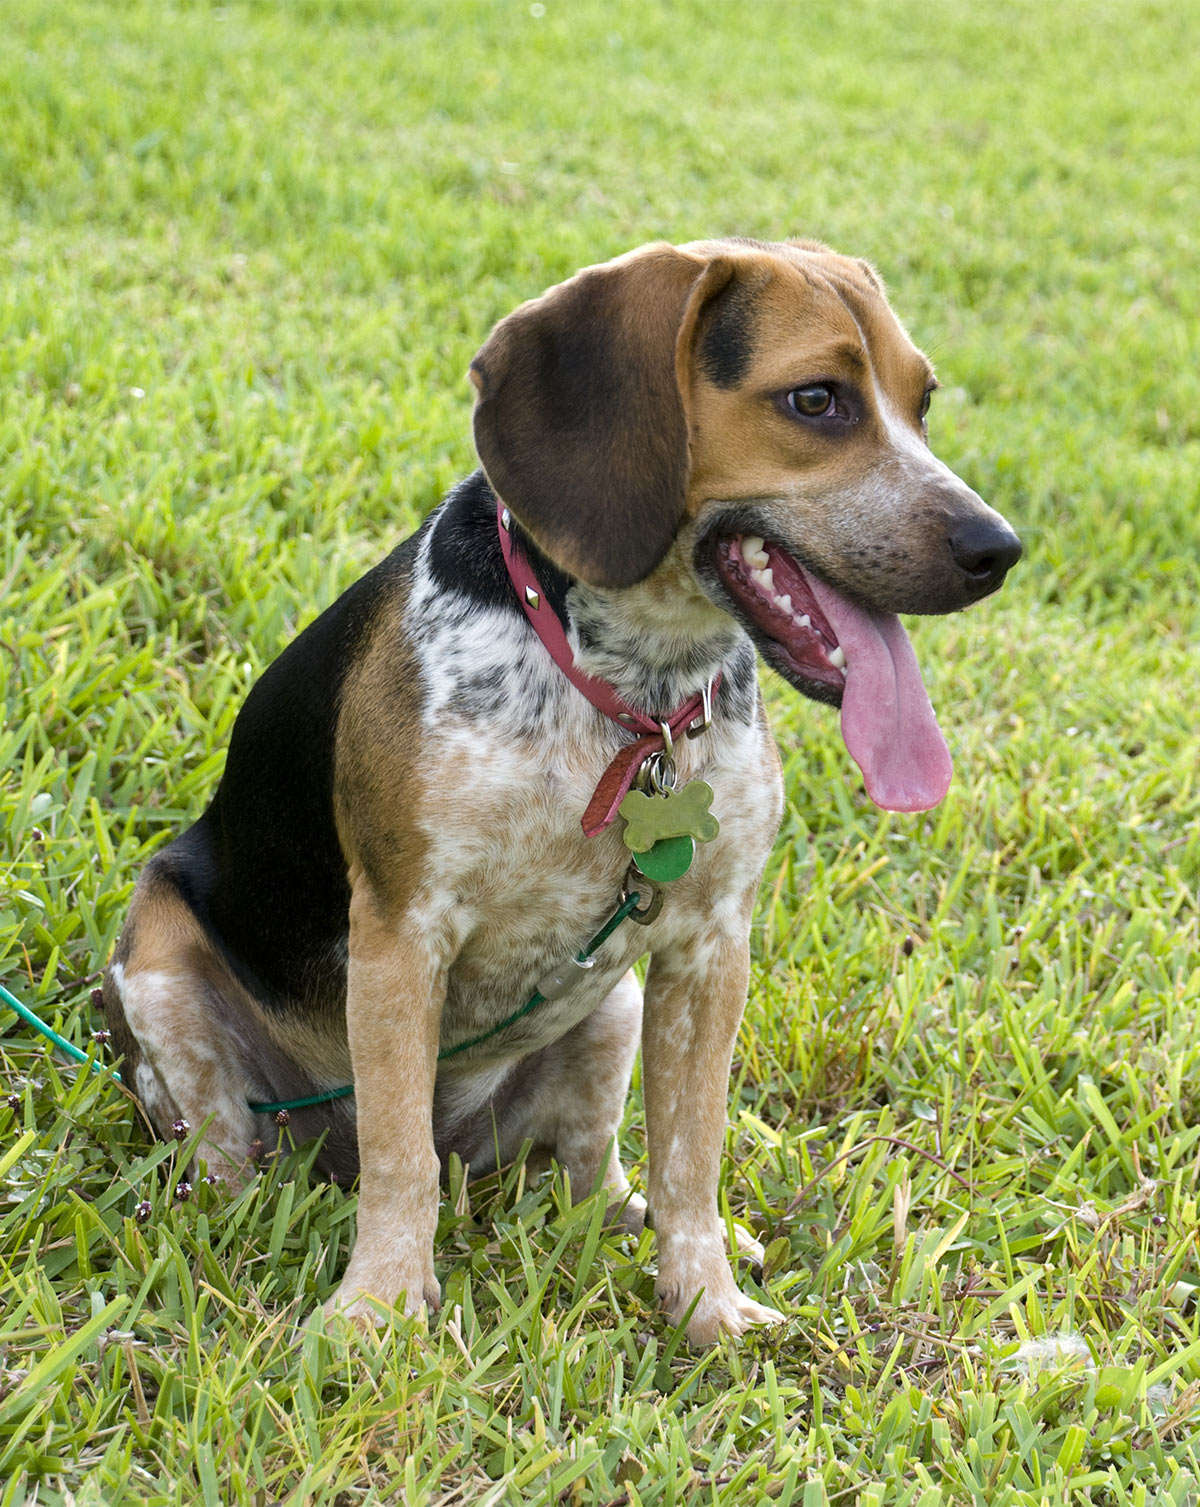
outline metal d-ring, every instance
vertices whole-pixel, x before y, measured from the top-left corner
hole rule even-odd
[[[662,888],[654,884],[638,871],[635,864],[630,862],[621,885],[620,897],[623,905],[635,892],[642,899],[649,893],[649,902],[630,913],[629,918],[638,924],[645,926],[651,924],[658,916],[662,908],[664,900],[664,893]]]
[[[633,782],[634,788],[657,795],[664,795],[676,790],[676,771],[674,761],[662,751],[655,751],[644,760]]]
[[[653,755],[648,772],[648,783],[652,791],[657,795],[666,795],[674,791],[677,787],[675,761],[667,754]]]
[[[701,690],[702,708],[700,718],[692,722],[686,730],[686,736],[690,739],[697,738],[707,731],[712,721],[713,682],[711,678]]]

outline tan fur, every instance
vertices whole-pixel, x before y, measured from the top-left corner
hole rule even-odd
[[[886,521],[887,554],[866,559],[856,551],[866,540],[877,546],[881,536],[881,465],[900,477],[909,457],[888,458],[888,438],[875,397],[883,393],[907,423],[915,444],[924,444],[918,408],[934,373],[926,357],[912,344],[875,283],[851,261],[824,251],[797,251],[795,261],[750,251],[742,255],[760,280],[754,318],[770,337],[747,378],[731,391],[717,388],[692,366],[685,378],[692,464],[687,499],[688,517],[700,516],[710,500],[780,499],[792,529],[803,533],[814,563],[834,582],[852,582],[859,593],[886,606],[894,560],[902,555],[922,563],[945,552],[943,519],[936,507],[904,509]],[[859,380],[866,371],[876,380],[865,384],[869,409],[853,435],[833,446],[821,440],[763,402],[763,394],[823,379]],[[949,474],[930,456],[929,483],[950,484]]]
[[[433,1241],[438,1214],[439,1166],[432,1135],[432,1108],[442,1002],[448,964],[411,920],[382,900],[361,869],[352,869],[347,1024],[359,1108],[358,1132],[362,1172],[359,1199],[358,1238],[336,1302],[354,1313],[367,1313],[366,1299],[376,1297],[389,1307],[403,1292],[406,1313],[440,1305],[440,1291],[433,1269]]]
[[[231,1095],[227,1072],[211,1018],[210,1003],[224,988],[237,989],[192,911],[165,887],[141,885],[136,892],[120,949],[105,977],[104,988],[106,1014],[123,1067],[123,1080],[140,1098],[151,1121],[162,1136],[170,1136],[176,1123],[204,1129],[206,1154],[212,1172],[237,1185],[243,1178],[253,1132],[252,1121],[235,1086]],[[151,1048],[140,1018],[148,1008],[156,1016],[158,1049]],[[247,999],[248,1009],[261,1018],[256,1004]]]
[[[679,1322],[697,1294],[702,1294],[687,1329],[692,1343],[710,1344],[721,1330],[737,1335],[750,1325],[778,1320],[778,1313],[744,1297],[737,1289],[727,1258],[715,1199],[724,1138],[729,1071],[734,1041],[745,1003],[749,969],[748,926],[753,893],[746,893],[743,909],[744,926],[719,933],[712,948],[653,957],[648,977],[643,1032],[644,1090],[650,1163],[648,1202],[653,1212],[659,1263],[657,1289],[673,1321]]]
[[[363,653],[347,675],[337,733],[335,763],[335,807],[338,831],[348,866],[359,865],[391,907],[402,913],[419,881],[425,845],[418,814],[427,789],[421,764],[425,752],[421,724],[421,690],[412,647],[403,625],[407,591],[401,589],[392,598]]]

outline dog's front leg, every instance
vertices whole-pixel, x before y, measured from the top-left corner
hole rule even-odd
[[[692,1345],[710,1345],[722,1330],[736,1336],[752,1325],[777,1322],[782,1315],[742,1295],[732,1275],[717,1203],[719,1163],[723,1145],[732,1050],[747,994],[750,953],[744,933],[738,936],[723,934],[698,948],[653,955],[647,980],[643,1032],[643,1079],[649,1149],[649,1207],[658,1249],[658,1294],[677,1323],[699,1293],[699,1300],[687,1328]]]
[[[373,1317],[369,1297],[391,1307],[403,1293],[406,1314],[440,1306],[440,1291],[433,1269],[433,1246],[439,1206],[439,1162],[434,1148],[432,1112],[440,1023],[446,988],[446,964],[437,955],[433,941],[409,916],[397,915],[383,903],[362,874],[353,876],[347,990],[347,1027],[354,1077],[361,1176],[354,1250],[341,1285],[326,1311],[344,1310],[352,1316]]]

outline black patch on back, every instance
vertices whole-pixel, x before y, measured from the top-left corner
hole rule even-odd
[[[706,310],[698,349],[700,366],[706,377],[717,387],[727,389],[737,386],[747,374],[754,351],[753,306],[755,289],[751,284],[734,279],[713,299]]]
[[[252,688],[234,725],[224,776],[211,803],[198,822],[152,861],[158,876],[171,882],[217,941],[230,968],[266,1007],[285,1012],[338,1011],[344,1002],[349,895],[345,861],[335,827],[333,793],[334,748],[345,672],[364,644],[378,608],[409,573],[415,536],[351,587],[288,646]]]
[[[199,820],[152,860],[149,872],[173,886],[213,937],[231,970],[265,1007],[283,1013],[338,1013],[344,1006],[350,890],[333,812],[334,752],[343,685],[348,668],[364,650],[379,609],[410,576],[421,538],[431,531],[429,568],[440,589],[469,596],[481,605],[524,614],[504,566],[495,517],[496,499],[481,470],[458,486],[415,534],[349,589],[290,644],[253,686],[234,724],[224,776],[211,803]],[[563,617],[570,580],[516,529],[514,535],[528,553],[551,606]]]

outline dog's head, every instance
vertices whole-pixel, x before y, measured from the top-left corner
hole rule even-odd
[[[940,613],[960,608],[997,589],[1022,549],[1012,529],[928,449],[925,416],[935,383],[931,366],[896,320],[872,267],[809,241],[771,244],[736,240],[649,246],[581,273],[501,320],[473,363],[476,445],[491,484],[541,549],[567,572],[596,587],[627,588],[659,574],[687,585],[744,623],[766,661],[808,697],[842,706],[845,739],[879,805],[922,810],[944,794],[951,766],[897,612]]]

